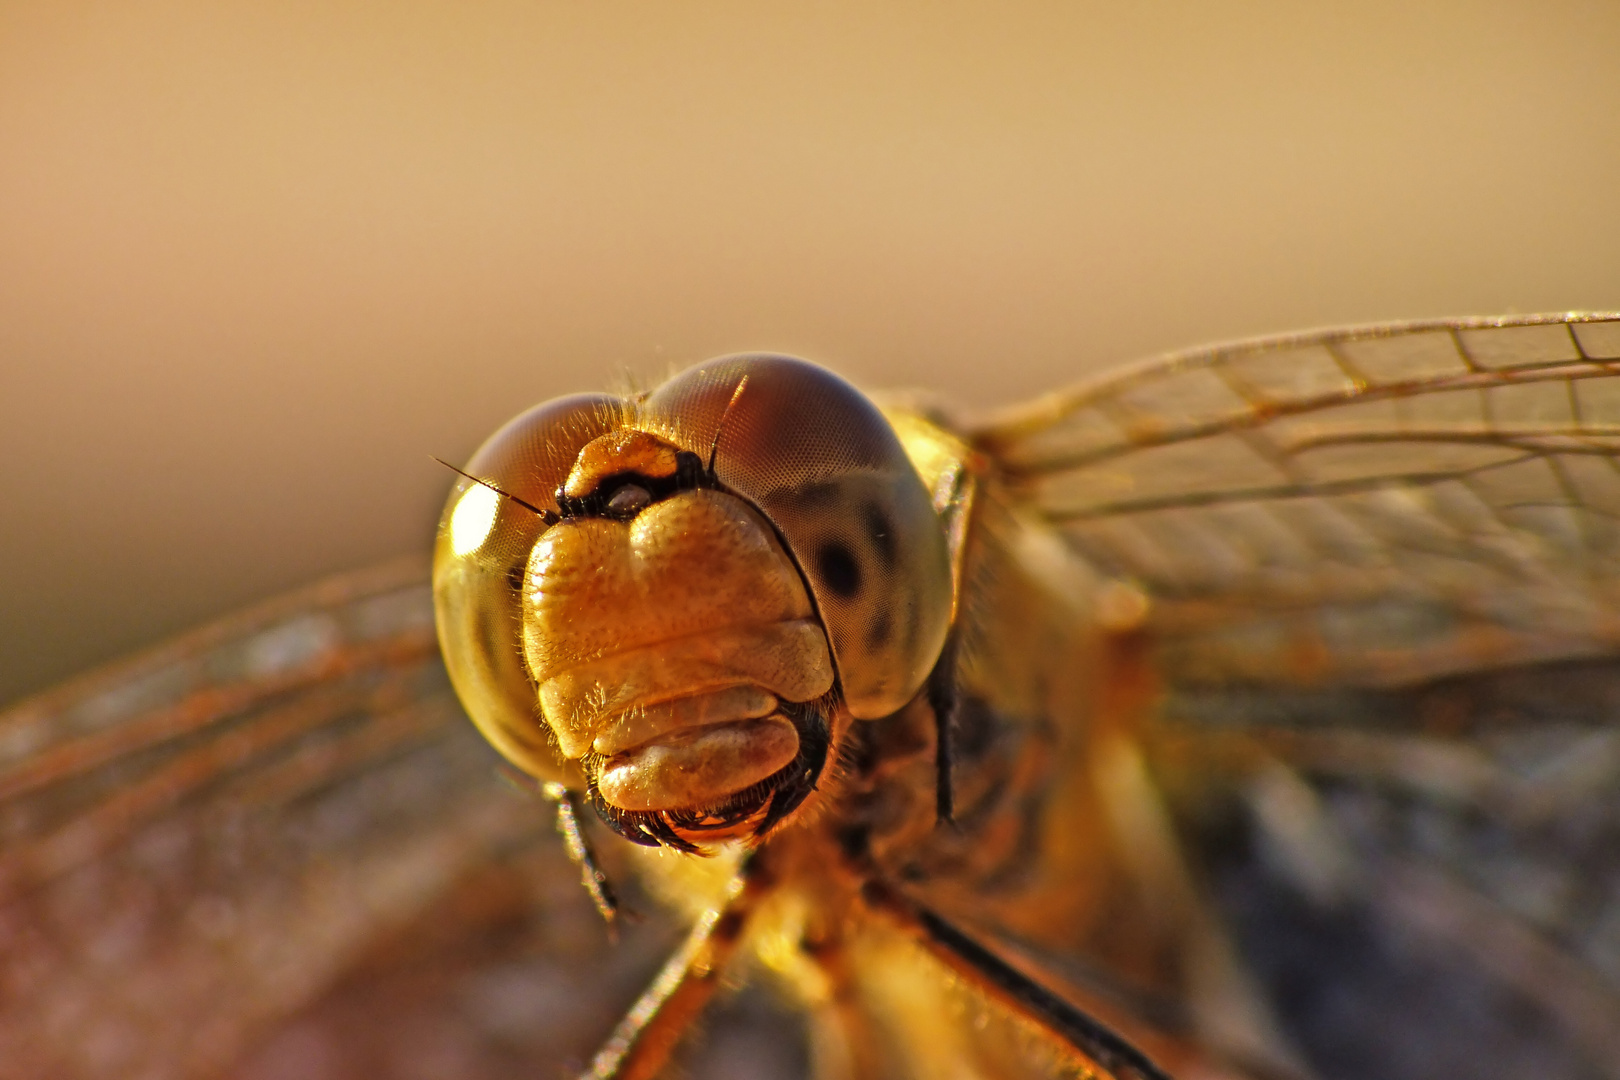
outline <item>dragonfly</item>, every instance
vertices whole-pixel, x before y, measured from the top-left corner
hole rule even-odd
[[[1620,1077],[1620,313],[1394,323],[1252,340],[1154,358],[972,421],[904,396],[868,396],[806,361],[753,355],[703,363],[645,394],[575,396],[522,413],[458,471],[430,567],[412,560],[318,583],[0,713],[0,1077],[873,1077]]]

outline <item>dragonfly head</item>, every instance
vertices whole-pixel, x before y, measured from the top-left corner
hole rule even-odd
[[[943,533],[929,497],[892,429],[866,397],[823,369],[790,358],[749,355],[702,364],[638,399],[578,396],[539,406],[506,425],[473,457],[447,504],[435,557],[435,607],[448,668],[468,711],[496,748],[527,772],[584,786],[601,816],[631,840],[688,848],[698,840],[764,836],[808,800],[850,720],[888,717],[916,696],[941,650],[951,607],[949,563]]]

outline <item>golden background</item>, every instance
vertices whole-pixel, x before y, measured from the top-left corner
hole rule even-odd
[[[738,3],[76,2],[0,2],[0,700],[318,574],[425,549],[449,477],[427,455],[462,458],[497,424],[532,401],[747,348],[789,351],[823,361],[865,385],[929,385],[970,410],[1020,398],[1110,362],[1213,339],[1325,324],[1447,314],[1620,307],[1620,3],[1579,3],[829,3],[794,6]]]

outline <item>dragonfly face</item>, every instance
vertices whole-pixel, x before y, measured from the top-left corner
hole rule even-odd
[[[887,420],[859,393],[823,369],[787,358],[759,356],[719,361],[694,369],[639,400],[571,399],[542,406],[514,420],[475,455],[460,483],[447,504],[436,556],[435,587],[441,636],[453,678],[478,726],[520,767],[545,778],[581,773],[591,802],[614,829],[633,841],[691,849],[697,841],[762,836],[788,821],[814,795],[830,755],[838,757],[851,721],[892,715],[914,697],[939,656],[953,599],[945,536],[929,497]]]
[[[1553,315],[1326,331],[1187,352],[1102,376],[971,426],[871,402],[820,368],[771,356],[716,360],[637,398],[577,395],[531,409],[490,438],[450,494],[429,590],[419,565],[348,576],[223,623],[0,715],[0,1072],[26,1076],[504,1076],[523,1069],[650,1078],[723,985],[774,985],[788,1014],[747,1012],[744,1032],[780,1050],[741,1075],[846,1079],[1202,1076],[1412,1080],[1434,1076],[1620,1078],[1620,316]],[[611,948],[539,803],[501,788],[485,740],[547,790],[604,906],[602,871],[644,916]]]

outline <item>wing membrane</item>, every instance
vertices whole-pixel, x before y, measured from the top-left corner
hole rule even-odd
[[[424,566],[414,563],[333,581],[182,639],[145,656],[0,715],[0,1075],[95,1077],[419,1075],[424,1060],[442,1077],[504,1076],[537,1062],[582,1063],[653,968],[675,928],[648,917],[613,951],[552,830],[550,809],[495,782],[495,757],[457,707],[437,656]]]
[[[1456,320],[1305,334],[1178,354],[1074,387],[990,421],[975,436],[1013,483],[1101,570],[1138,581],[1156,595],[1167,670],[1191,680],[1389,684],[1492,664],[1601,654],[1620,641],[1620,315],[1562,315],[1503,320]]]
[[[1308,334],[1184,353],[1089,382],[992,421],[978,437],[1014,485],[1098,568],[1142,584],[1154,597],[1155,667],[1167,687],[1163,713],[1148,735],[1151,764],[1248,964],[1309,1059],[1333,1076],[1620,1076],[1617,852],[1620,848],[1620,666],[1620,316],[1557,315],[1505,320],[1459,320]]]

